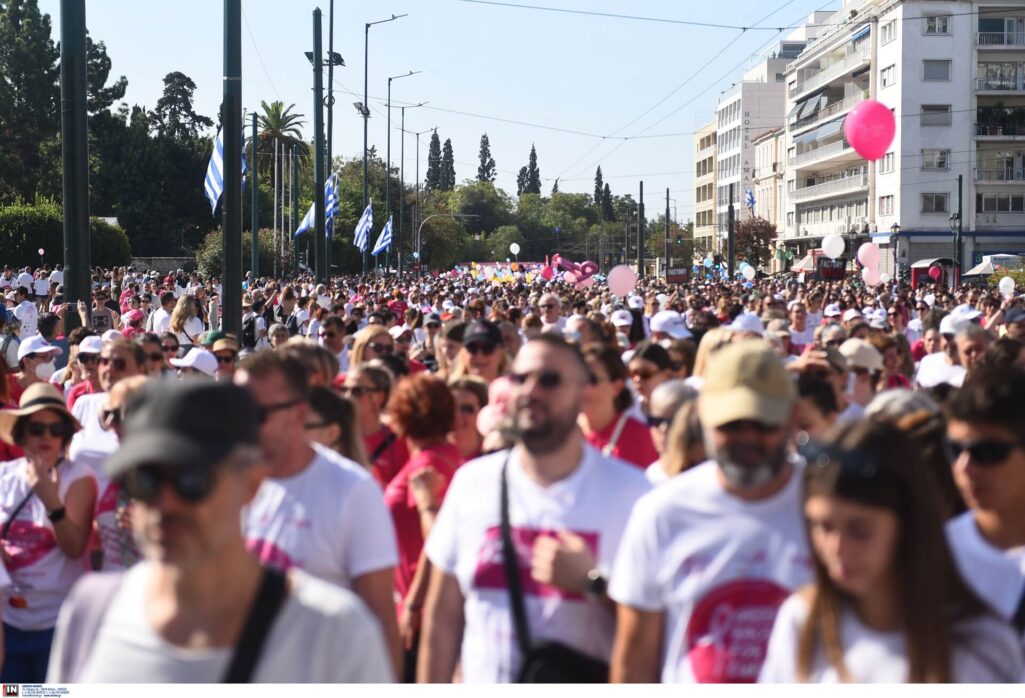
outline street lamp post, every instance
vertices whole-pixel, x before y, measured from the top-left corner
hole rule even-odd
[[[402,237],[404,222],[404,202],[405,198],[404,181],[404,141],[405,137],[404,120],[404,113],[407,108],[415,108],[423,106],[427,103],[425,101],[415,105],[408,105],[400,107],[401,118],[400,131],[401,135],[400,156],[400,190],[399,213],[399,226],[396,237],[395,246],[397,253],[397,266],[398,276],[401,278],[403,270],[402,247]]]
[[[900,273],[898,260],[899,240],[899,235],[901,227],[896,221],[891,227],[891,231],[890,242],[893,250],[894,270],[893,275],[895,280],[900,280]]]
[[[954,254],[953,256],[958,272],[961,268],[961,224],[960,212],[955,212],[949,217],[950,228],[953,234],[954,246]]]
[[[391,182],[390,157],[391,125],[390,113],[391,103],[391,85],[393,80],[399,79],[417,74],[422,71],[410,71],[400,75],[387,77],[387,119],[386,174],[385,182],[386,194],[386,198],[385,221],[389,220],[391,216],[390,200]],[[385,274],[388,270],[388,252],[386,249],[385,254]]]
[[[414,132],[416,139],[416,173],[415,204],[414,225],[416,216],[420,215],[420,184],[419,171],[420,153],[419,142],[420,136],[435,129],[426,129],[419,132]],[[418,263],[420,262],[420,229],[418,228],[415,238],[415,251],[414,255]]]
[[[390,18],[373,22],[365,23],[365,50],[364,73],[364,98],[360,110],[364,120],[363,149],[363,208],[365,209],[369,201],[368,178],[368,128],[369,108],[368,85],[368,43],[370,26],[390,22],[406,16],[408,14],[396,15],[392,14]],[[363,253],[363,268],[365,274],[368,260],[369,243]]]
[[[345,61],[339,53],[333,51],[333,11],[334,1],[331,0],[329,13],[329,48],[327,57],[322,64],[328,68],[328,78],[327,97],[322,101],[327,110],[326,153],[327,164],[326,168],[329,172],[332,167],[332,151],[333,107],[335,100],[333,93],[333,67],[338,66],[345,67]],[[328,279],[331,274],[330,250],[333,233],[334,217],[325,222],[326,230],[324,239],[314,241],[318,257],[322,256],[325,261],[324,266]],[[305,52],[307,59],[313,64],[315,59],[313,52]],[[326,171],[325,178],[329,175]]]

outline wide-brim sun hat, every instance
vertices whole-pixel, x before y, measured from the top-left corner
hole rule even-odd
[[[35,383],[28,387],[22,395],[17,409],[8,409],[0,410],[0,440],[10,445],[16,445],[13,439],[13,431],[18,419],[46,410],[53,410],[68,418],[75,432],[81,429],[81,425],[75,417],[71,414],[58,390],[48,383]]]

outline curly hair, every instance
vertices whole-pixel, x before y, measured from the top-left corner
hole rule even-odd
[[[387,410],[391,425],[397,433],[403,437],[423,441],[434,441],[443,440],[454,427],[455,417],[455,400],[445,381],[424,372],[404,378],[398,382],[389,399]]]

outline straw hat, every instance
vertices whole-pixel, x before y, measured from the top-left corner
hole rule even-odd
[[[26,416],[49,409],[57,412],[67,417],[71,422],[74,431],[81,430],[81,425],[70,412],[57,389],[47,383],[34,383],[25,390],[20,399],[19,409],[8,409],[0,410],[0,440],[14,446],[13,433],[14,426],[20,417]]]

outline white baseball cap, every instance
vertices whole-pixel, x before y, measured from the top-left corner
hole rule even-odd
[[[639,296],[634,295],[628,298],[627,304],[630,309],[636,309],[643,310],[644,306],[644,300]]]
[[[726,327],[733,332],[744,332],[756,334],[760,336],[764,336],[764,327],[759,316],[752,313],[741,313]]]
[[[191,368],[199,371],[211,377],[215,375],[218,365],[218,361],[215,355],[211,352],[201,348],[194,347],[181,359],[173,358],[168,361],[173,366],[181,368]]]
[[[82,339],[78,346],[78,354],[100,354],[102,349],[103,342],[100,336],[92,335]]]
[[[102,342],[106,344],[107,343],[124,338],[122,334],[118,330],[114,329],[110,329],[105,332],[102,336]]]
[[[675,311],[664,310],[657,313],[652,317],[650,324],[650,329],[652,333],[665,333],[676,339],[685,339],[693,336],[687,328],[681,315]]]
[[[876,371],[883,370],[883,361],[881,353],[866,340],[852,338],[845,341],[839,348],[840,353],[846,358],[850,367],[855,368],[863,368]]]
[[[620,309],[621,310],[614,311],[611,316],[611,323],[617,327],[632,327],[634,319],[632,314],[628,310]]]
[[[826,317],[838,317],[842,315],[842,312],[838,303],[832,303],[827,305],[824,309],[823,314]]]
[[[35,354],[60,354],[62,350],[58,347],[49,344],[42,336],[37,334],[29,337],[21,341],[18,347],[17,357],[19,361],[28,356]]]
[[[843,322],[846,323],[858,318],[862,318],[863,316],[861,312],[853,308],[848,310],[843,314],[842,319]]]

